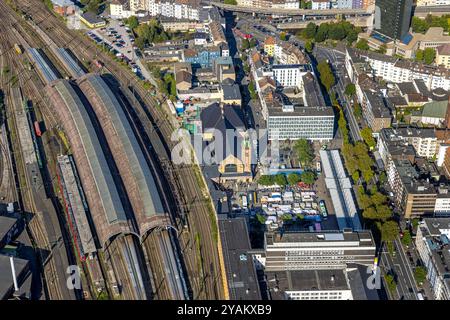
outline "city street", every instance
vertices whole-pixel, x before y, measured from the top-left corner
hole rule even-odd
[[[386,246],[383,246],[383,250],[381,253],[381,264],[384,268],[386,273],[390,272],[395,275],[395,279],[397,283],[397,287],[396,291],[399,299],[402,300],[417,300],[418,289],[414,278],[412,269],[404,250],[399,239],[394,241],[395,253],[393,257],[388,253]],[[386,290],[389,294],[388,290]]]

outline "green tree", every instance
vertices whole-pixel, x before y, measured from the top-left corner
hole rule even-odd
[[[360,39],[356,44],[356,48],[362,50],[368,51],[370,48],[368,44],[368,41],[365,39]]]
[[[335,84],[335,78],[330,66],[326,61],[321,61],[317,66],[318,72],[319,70],[320,78],[321,82],[327,90],[328,91],[330,91],[331,87]]]
[[[424,59],[424,63],[429,65],[433,63],[435,59],[436,55],[436,53],[435,49],[431,48],[426,48],[424,51],[423,55]]]
[[[374,205],[378,207],[386,203],[387,201],[387,197],[380,192],[379,193],[378,191],[371,195],[371,200]]]
[[[285,41],[287,40],[287,36],[285,32],[281,32],[280,35],[280,40]]]
[[[298,184],[297,183],[301,181],[301,178],[299,174],[295,173],[290,173],[292,174],[289,174],[287,178],[289,185],[293,186],[294,185]]]
[[[426,280],[427,272],[426,268],[422,266],[419,266],[415,268],[414,273],[414,277],[419,286],[421,286],[424,282]]]
[[[86,11],[91,12],[97,14],[98,14],[99,9],[102,2],[101,0],[90,0],[86,6],[86,8],[85,6]]]
[[[243,41],[242,39],[242,50],[246,50],[250,48],[250,43],[248,39],[244,39]]]
[[[383,275],[388,288],[388,290],[392,293],[394,293],[396,289],[397,285],[393,276],[389,274]]]
[[[342,24],[338,23],[339,24],[335,24],[331,25],[328,31],[328,35],[330,39],[335,40],[343,40],[346,36],[346,32]]]
[[[398,226],[398,224],[394,221],[390,220],[383,223],[382,222],[381,229],[381,236],[383,241],[388,242],[392,242],[397,236],[399,231]]]
[[[377,217],[376,219],[384,221],[392,217],[392,210],[386,205],[381,205],[376,207]]]
[[[354,183],[357,183],[359,181],[360,177],[359,171],[354,171],[352,174],[352,178]]]
[[[314,39],[317,31],[317,27],[315,23],[311,22],[307,24],[307,26],[303,33],[303,36],[308,39]]]
[[[423,62],[424,58],[424,51],[420,49],[418,49],[415,54],[415,60],[418,62]]]
[[[237,1],[235,0],[224,0],[224,4],[233,5],[237,5]]]
[[[258,178],[258,183],[265,186],[270,186],[274,184],[274,181],[273,176],[269,175],[261,175],[259,179]]]
[[[312,2],[310,1],[304,0],[300,0],[300,9],[311,9],[312,7]]]
[[[426,21],[417,17],[413,17],[412,20],[412,31],[415,33],[425,33],[429,28],[429,27]]]
[[[353,106],[353,112],[356,118],[361,118],[362,114],[362,109],[359,103],[357,102],[355,102]]]
[[[384,185],[387,181],[387,177],[385,171],[382,171],[379,176],[378,178],[380,185]]]
[[[132,16],[130,17],[125,21],[128,23],[126,23],[130,29],[134,30],[135,29],[139,26],[139,22],[137,17],[136,16]]]
[[[369,128],[371,127],[366,127],[362,129],[360,133],[364,141],[370,149],[372,149],[376,146],[376,142],[374,138],[373,139],[372,130]]]
[[[387,48],[386,44],[382,44],[378,49],[377,52],[381,54],[386,54],[387,50]]]
[[[305,43],[305,49],[308,53],[312,53],[313,52],[314,44],[311,40],[307,40]]]
[[[347,85],[345,89],[345,95],[350,96],[348,97],[353,97],[356,93],[356,88],[355,84],[351,83]]]
[[[291,221],[292,221],[292,215],[287,213],[286,213],[282,215],[281,218],[284,222]]]
[[[370,197],[364,193],[359,195],[359,204],[360,206],[364,211],[373,205],[372,201]]]
[[[285,175],[283,174],[277,174],[276,176],[275,174],[274,180],[275,184],[280,185],[278,186],[283,186],[287,185],[287,180]]]
[[[350,45],[350,46],[356,41],[357,41],[358,36],[358,32],[354,29],[353,29],[349,31],[346,38],[348,45]]]
[[[329,30],[330,27],[328,23],[322,23],[318,28],[314,38],[316,43],[317,42],[319,43],[324,41],[328,38],[328,34]]]
[[[256,215],[257,221],[261,224],[265,224],[266,221],[266,217],[258,213]]]
[[[309,171],[304,171],[301,175],[301,181],[306,184],[310,185],[314,184],[315,180],[315,174],[313,172]]]
[[[44,0],[44,3],[49,10],[52,11],[53,11],[53,4],[51,0]]]
[[[250,82],[248,86],[248,91],[249,89],[251,99],[255,99],[257,98],[257,94],[254,83],[252,82]]]
[[[409,230],[404,230],[403,235],[403,237],[401,239],[402,243],[406,246],[407,246],[411,245],[412,241],[412,238],[410,233]]]
[[[303,168],[308,167],[310,167],[313,159],[314,159],[314,151],[311,144],[305,139],[300,139],[295,142],[295,143],[293,148],[298,158],[300,163]]]
[[[339,113],[338,126],[341,133],[343,137],[344,142],[348,142],[349,138],[348,136],[348,132],[347,123],[344,114],[342,110],[340,110]],[[348,144],[344,144],[343,151],[344,156],[348,156],[349,152],[349,148]]]

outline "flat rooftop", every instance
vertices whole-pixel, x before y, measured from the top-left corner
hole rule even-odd
[[[1,216],[0,217],[0,241],[7,234],[16,223],[17,221],[17,219],[11,217]]]
[[[255,268],[253,261],[252,255],[247,253],[251,248],[248,234],[247,223],[244,217],[219,220],[219,228],[222,241],[222,249],[223,251],[230,295],[231,300],[260,300],[261,296]]]
[[[10,257],[5,255],[0,255],[0,300],[8,299],[10,294],[11,294],[11,290],[14,290],[14,285],[11,270]],[[22,272],[26,269],[28,265],[28,261],[23,259],[18,258],[14,258],[14,262],[16,275],[18,279],[19,279]],[[20,282],[19,285],[20,287]]]
[[[375,244],[370,231],[364,231],[346,232],[333,231],[313,232],[280,232],[266,233],[266,245],[273,245],[287,243],[295,243],[307,245],[309,244],[324,243],[323,244],[340,242],[340,247],[346,242],[363,242],[367,246],[374,246]]]
[[[290,291],[335,291],[350,290],[344,270],[340,269],[334,270],[295,270],[271,272],[267,272],[266,275],[268,285],[272,300],[287,299],[283,292]]]

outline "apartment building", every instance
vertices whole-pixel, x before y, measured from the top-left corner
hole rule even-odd
[[[427,179],[421,178],[417,169],[407,160],[398,160],[394,159],[393,164],[387,171],[388,182],[394,194],[394,202],[398,208],[402,209],[405,218],[416,217],[425,214],[429,214],[434,213],[436,201],[436,187]]]
[[[437,155],[438,151],[438,138],[437,140],[435,129],[431,128],[420,128],[409,126],[404,126],[406,127],[389,128],[382,129],[380,133],[380,141],[377,145],[381,146],[380,154],[384,153],[386,149],[382,145],[401,143],[405,145],[411,145],[414,149],[417,155],[424,158],[431,159]]]
[[[449,69],[450,69],[450,43],[443,45],[437,47],[436,52],[436,64],[441,65]]]
[[[331,1],[329,0],[311,0],[312,6],[312,10],[327,10],[331,8]]]
[[[273,54],[274,59],[276,64],[304,64],[308,63],[308,59],[305,55],[299,48],[288,42],[279,40],[275,44]]]
[[[450,218],[425,218],[418,227],[415,244],[422,261],[427,270],[427,278],[430,282],[433,293],[436,300],[450,300]]]
[[[396,83],[411,82],[415,79],[422,79],[429,91],[439,88],[446,90],[450,90],[450,70],[448,70],[442,66],[429,66],[422,64],[396,58],[373,52],[367,52],[351,48],[347,48],[346,53],[346,61],[347,71],[350,69],[347,65],[352,65],[354,60],[360,63],[362,61],[368,62],[374,76],[380,77],[386,81]]]
[[[200,20],[200,13],[201,9],[199,0],[148,0],[148,10],[150,16],[158,16],[173,17],[177,19]]]
[[[293,65],[273,65],[272,68],[274,79],[277,86],[284,87],[294,87],[301,88],[303,83],[303,78],[307,73],[312,71],[311,66],[307,64],[297,64]]]
[[[264,51],[269,57],[273,57],[274,55],[275,47],[276,43],[276,39],[273,37],[270,36],[266,38],[264,42]]]
[[[392,108],[389,101],[383,97],[382,93],[378,91],[364,90],[363,93],[363,99],[361,104],[363,112],[363,116],[372,130],[372,131],[376,133],[380,131],[381,129],[390,127],[392,120],[392,114],[391,112]]]

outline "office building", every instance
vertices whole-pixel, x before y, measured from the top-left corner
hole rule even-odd
[[[362,264],[367,266],[373,264],[376,248],[374,240],[370,231],[353,231],[349,228],[342,231],[312,232],[298,232],[278,231],[265,234],[265,255],[264,266],[266,271],[305,270],[315,270],[342,269],[351,263]]]
[[[413,0],[377,0],[375,3],[375,31],[380,34],[381,38],[383,35],[391,40],[403,40],[408,34],[411,22]]]
[[[271,300],[353,300],[352,292],[348,281],[345,269],[336,269],[334,270],[295,270],[272,272],[266,272],[266,279],[268,286]]]

